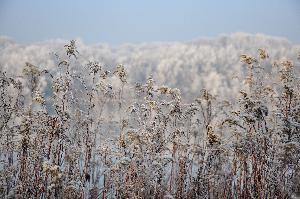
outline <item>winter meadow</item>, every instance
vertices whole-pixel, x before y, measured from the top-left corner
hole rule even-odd
[[[204,88],[198,87],[198,94],[194,99],[182,94],[180,89],[157,84],[154,75],[134,84],[130,79],[130,73],[124,65],[106,66],[94,60],[89,60],[81,54],[74,39],[60,47],[60,53],[49,53],[54,65],[49,69],[29,63],[24,63],[20,75],[12,75],[3,68],[0,78],[1,99],[0,104],[1,115],[0,194],[1,198],[64,198],[68,199],[85,198],[257,198],[288,198],[300,196],[300,100],[299,67],[300,55],[294,54],[293,61],[286,58],[274,60],[265,49],[257,49],[254,54],[241,54],[236,56],[242,71],[240,76],[232,77],[230,81],[238,80],[239,91],[226,98]]]
[[[300,199],[300,4],[300,0],[186,0],[153,0],[149,1],[129,0],[0,0],[0,199]]]

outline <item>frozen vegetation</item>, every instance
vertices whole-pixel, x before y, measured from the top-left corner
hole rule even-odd
[[[171,51],[176,59],[171,62],[175,68],[157,67],[150,75],[144,78],[145,74],[118,63],[109,65],[93,60],[93,56],[84,56],[74,40],[60,48],[65,50],[52,54],[49,62],[42,57],[34,57],[46,66],[28,62],[15,66],[20,60],[7,61],[9,56],[13,56],[15,51],[29,50],[3,38],[1,50],[0,98],[0,198],[64,198],[68,199],[85,198],[254,198],[291,198],[300,196],[300,97],[299,70],[300,54],[287,41],[280,41],[278,53],[286,52],[293,59],[281,58],[275,53],[275,58],[270,56],[265,48],[252,51],[250,56],[237,51],[228,58],[231,62],[224,64],[225,68],[213,66],[218,62],[219,57],[214,57],[213,63],[207,62],[215,52],[207,47],[202,51],[208,53],[197,58],[211,65],[213,69],[197,69],[195,64],[190,64],[193,76],[188,76],[187,69],[181,71],[180,63],[192,63],[192,59],[180,61],[171,45],[182,45],[182,53],[192,49],[193,44],[169,44]],[[231,64],[242,67],[236,74],[229,70]],[[138,56],[138,47],[134,46],[131,57]],[[172,87],[172,85],[181,85],[184,91]],[[213,44],[225,45],[226,39]],[[157,84],[156,78],[166,86]],[[212,74],[211,79],[204,74]],[[190,95],[188,84],[192,86]],[[137,83],[132,82],[140,77]],[[167,73],[159,73],[165,69]],[[192,45],[189,49],[186,45]]]

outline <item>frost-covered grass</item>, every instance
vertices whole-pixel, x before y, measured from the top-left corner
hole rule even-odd
[[[271,61],[266,51],[259,48],[257,56],[241,55],[241,59],[246,71],[245,77],[241,77],[243,88],[240,92],[240,96],[232,96],[233,100],[227,101],[220,96],[212,96],[208,90],[199,88],[199,97],[188,103],[182,97],[179,89],[156,85],[154,77],[149,77],[145,83],[130,84],[125,66],[119,65],[112,71],[94,61],[78,62],[80,55],[76,48],[75,41],[65,45],[66,55],[56,55],[57,68],[51,71],[26,63],[22,76],[9,77],[2,70],[0,78],[1,101],[0,138],[0,198],[7,198],[236,198],[289,198],[300,195],[300,133],[300,112],[299,63],[293,63],[288,60]],[[47,81],[47,85],[40,84]]]

